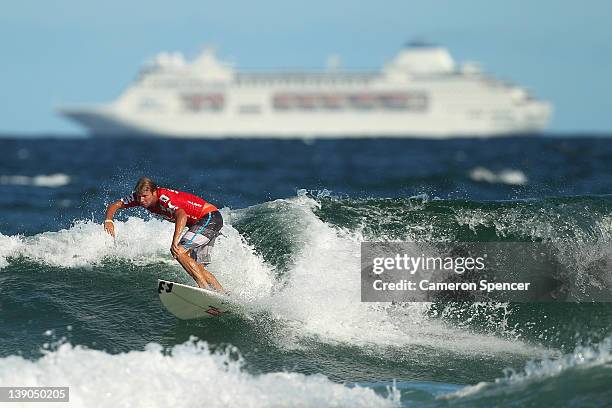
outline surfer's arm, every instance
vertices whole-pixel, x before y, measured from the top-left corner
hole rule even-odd
[[[173,237],[172,245],[171,250],[172,254],[176,257],[179,253],[178,245],[180,238],[182,232],[186,225],[187,221],[187,213],[182,209],[180,208],[175,211],[175,229]]]
[[[106,214],[104,222],[104,230],[112,236],[115,237],[115,233],[114,229],[113,218],[116,211],[121,208],[124,208],[124,204],[121,199],[109,205],[106,211]]]

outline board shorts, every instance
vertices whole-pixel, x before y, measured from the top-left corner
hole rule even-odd
[[[190,257],[200,264],[206,265],[211,262],[211,250],[214,245],[215,240],[223,226],[223,220],[219,211],[214,211],[207,214],[190,227],[188,231],[181,238],[179,245],[188,250]]]

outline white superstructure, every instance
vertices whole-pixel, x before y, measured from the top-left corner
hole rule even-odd
[[[210,49],[188,64],[180,54],[161,54],[143,67],[137,81],[110,104],[61,109],[61,113],[79,122],[95,135],[112,136],[140,135],[181,137],[318,138],[362,137],[424,137],[489,136],[537,132],[547,125],[551,110],[550,103],[533,98],[523,87],[505,83],[481,73],[477,64],[457,65],[445,48],[421,44],[409,44],[378,72],[355,72],[339,70],[335,60],[329,69],[319,71],[241,72],[218,60]]]

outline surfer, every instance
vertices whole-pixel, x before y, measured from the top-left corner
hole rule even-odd
[[[132,194],[117,201],[108,206],[104,223],[104,230],[115,238],[113,216],[118,209],[140,206],[145,208],[149,211],[175,223],[175,228],[171,248],[171,254],[191,276],[200,288],[208,289],[210,285],[219,292],[225,291],[214,276],[205,268],[210,262],[210,252],[223,224],[222,216],[216,207],[203,199],[192,194],[165,188],[158,187],[153,180],[145,177],[139,179]],[[190,229],[181,237],[182,231],[186,226]]]

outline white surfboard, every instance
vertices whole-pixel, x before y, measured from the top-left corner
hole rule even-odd
[[[161,301],[167,310],[178,318],[185,320],[190,319],[219,317],[228,313],[232,307],[236,308],[236,304],[232,304],[228,296],[214,291],[163,280],[158,280],[158,292]]]

